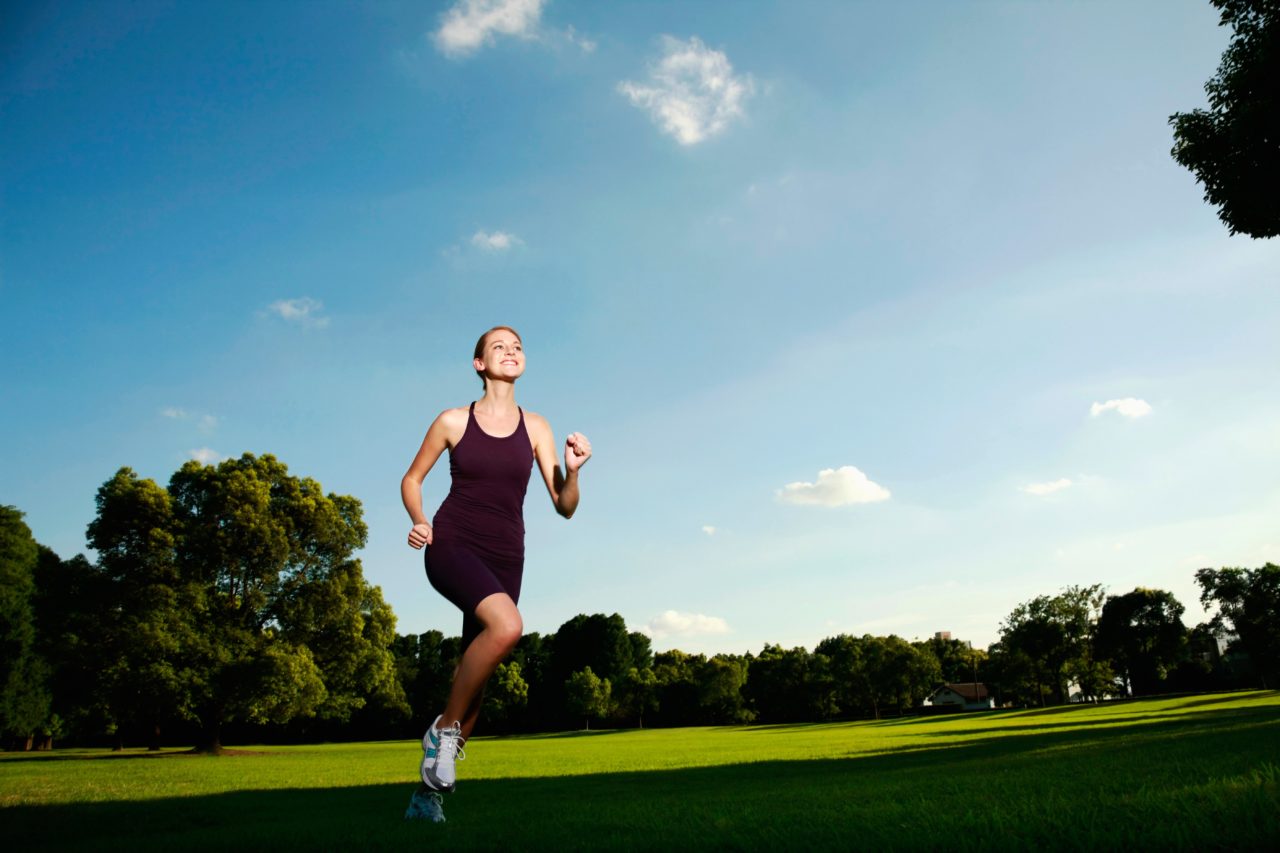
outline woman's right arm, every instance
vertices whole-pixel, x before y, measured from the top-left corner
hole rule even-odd
[[[450,428],[454,410],[446,410],[433,421],[414,459],[402,480],[401,486],[402,500],[413,524],[407,543],[415,549],[431,544],[433,533],[422,509],[422,484],[427,474],[449,445]]]

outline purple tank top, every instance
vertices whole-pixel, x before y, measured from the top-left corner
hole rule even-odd
[[[433,520],[434,536],[444,542],[467,545],[480,552],[504,558],[523,558],[524,549],[523,504],[531,474],[534,457],[521,408],[517,429],[507,437],[494,437],[484,432],[474,417],[474,401],[470,406],[467,424],[462,437],[450,451],[451,488]]]

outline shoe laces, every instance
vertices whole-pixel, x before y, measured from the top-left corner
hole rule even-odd
[[[438,730],[441,740],[439,748],[441,758],[453,758],[457,761],[465,760],[465,752],[462,747],[465,741],[461,734],[460,723],[455,721],[452,725],[444,729]]]

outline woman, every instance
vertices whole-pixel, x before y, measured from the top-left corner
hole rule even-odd
[[[580,432],[569,435],[565,445],[563,474],[558,464],[554,435],[545,418],[516,406],[513,386],[526,367],[520,334],[508,326],[497,326],[482,335],[475,348],[473,365],[484,386],[484,396],[468,407],[444,410],[434,421],[402,482],[402,499],[413,523],[407,542],[415,549],[426,548],[424,565],[431,585],[463,611],[462,654],[446,705],[425,733],[420,773],[423,785],[410,807],[411,815],[443,820],[438,792],[453,791],[456,782],[455,761],[465,757],[461,747],[476,725],[486,681],[521,638],[523,623],[518,609],[524,554],[523,502],[533,462],[537,463],[557,513],[570,519],[579,503],[578,472],[591,454],[590,442]],[[422,511],[422,482],[446,448],[450,454],[451,489],[430,524]],[[427,805],[418,802],[427,791],[434,793]],[[431,814],[414,815],[415,804]]]

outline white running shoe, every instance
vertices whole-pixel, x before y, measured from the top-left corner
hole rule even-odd
[[[424,755],[421,764],[420,773],[423,783],[433,791],[453,792],[456,782],[456,774],[455,761],[465,760],[465,753],[462,748],[464,741],[461,734],[460,723],[456,721],[450,726],[444,729],[437,728],[443,715],[439,715],[429,728],[423,738]]]

